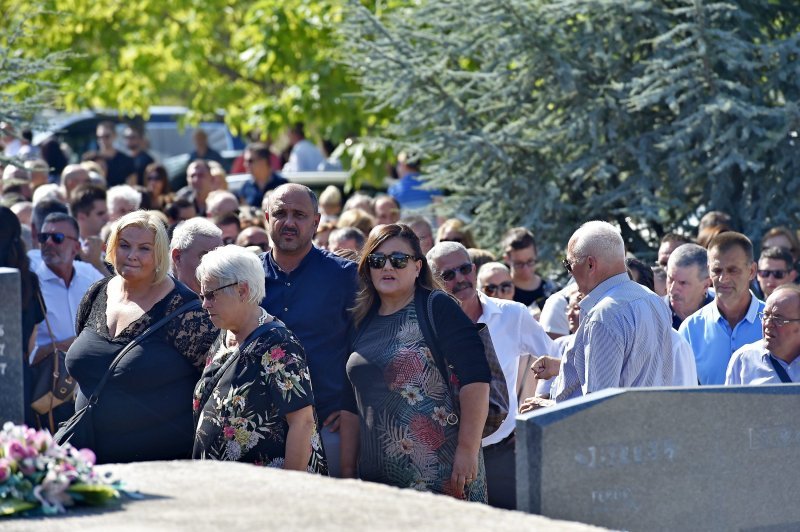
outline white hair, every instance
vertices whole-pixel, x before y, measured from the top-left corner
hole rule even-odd
[[[107,205],[111,210],[111,208],[117,200],[121,200],[128,204],[133,210],[138,210],[141,205],[142,197],[141,193],[129,185],[124,184],[111,187],[107,192]]]
[[[437,244],[430,249],[426,256],[428,262],[431,268],[438,271],[438,268],[436,262],[445,256],[458,252],[462,253],[469,262],[469,254],[466,248],[461,243],[450,241],[445,241]]]
[[[29,172],[23,167],[20,167],[10,164],[4,168],[2,179],[5,180],[15,179],[24,180],[29,180],[30,176]]]
[[[56,200],[65,204],[66,200],[60,186],[54,183],[45,183],[35,189],[32,196],[32,202],[34,206],[43,201],[50,200]]]
[[[222,231],[212,222],[205,218],[195,217],[181,222],[175,227],[170,244],[170,253],[175,249],[184,250],[190,247],[194,242],[197,237],[222,238]]]
[[[591,255],[607,262],[624,261],[625,257],[625,251],[624,242],[620,233],[613,225],[602,221],[591,221],[582,225],[571,237],[572,253],[575,258],[579,258]]]
[[[265,295],[265,276],[263,266],[258,256],[242,247],[234,245],[227,245],[215,249],[205,254],[202,258],[196,274],[197,280],[202,284],[212,279],[216,280],[220,287],[232,283],[245,283],[248,287],[248,295],[247,302],[259,306]],[[223,290],[232,290],[233,286]]]
[[[504,272],[510,276],[510,271],[508,267],[504,264],[499,262],[489,262],[482,265],[479,269],[477,279],[479,287],[482,287],[482,280],[496,272]]]
[[[233,193],[226,190],[214,190],[207,195],[206,202],[206,211],[211,215],[220,215],[235,211],[239,206],[239,202],[237,197]],[[217,212],[217,210],[227,203],[227,208]]]

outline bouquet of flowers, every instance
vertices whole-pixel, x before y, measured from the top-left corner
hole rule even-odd
[[[77,504],[100,505],[119,496],[119,483],[112,482],[94,471],[95,455],[89,448],[79,450],[68,444],[61,446],[56,444],[48,432],[36,430],[6,422],[0,432],[0,517],[26,512],[40,512],[47,515],[52,515],[65,512],[67,507]]]

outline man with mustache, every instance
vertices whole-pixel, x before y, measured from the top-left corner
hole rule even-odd
[[[353,307],[357,286],[357,264],[315,247],[312,240],[320,220],[317,197],[311,189],[302,185],[291,183],[279,186],[268,194],[265,215],[269,235],[273,245],[270,251],[262,255],[266,278],[266,295],[261,304],[268,312],[282,321],[298,338],[305,351],[311,379],[316,408],[323,423],[321,433],[331,476],[339,476],[339,426],[340,400],[346,380],[345,367],[348,345],[348,337],[352,324],[349,308]]]
[[[551,339],[531,316],[527,308],[521,303],[493,298],[477,290],[477,273],[465,247],[458,242],[446,241],[434,246],[427,254],[427,259],[433,271],[443,280],[446,290],[460,300],[462,309],[474,323],[485,323],[489,330],[506,382],[509,399],[509,415],[496,432],[482,439],[489,497],[489,503],[494,506],[511,509],[516,508],[514,442],[515,414],[518,405],[517,382],[519,359],[529,354],[538,356],[555,354],[556,350]]]

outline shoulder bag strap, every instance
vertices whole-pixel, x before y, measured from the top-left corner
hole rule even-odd
[[[772,354],[767,355],[771,364],[780,379],[782,383],[791,383],[793,382],[788,375],[786,371],[780,363],[776,360]]]
[[[172,319],[190,310],[193,310],[201,306],[200,301],[196,299],[186,303],[171,313],[150,326],[120,351],[110,365],[89,399],[89,404],[96,404],[99,396],[111,375],[121,360],[129,351],[142,342]]]
[[[445,384],[449,386],[449,381],[448,374],[446,370],[446,362],[443,354],[438,347],[438,335],[434,319],[433,302],[435,297],[444,295],[448,297],[440,291],[436,290],[429,292],[425,298],[425,291],[418,290],[415,296],[415,305],[419,325],[424,338],[431,352]]]

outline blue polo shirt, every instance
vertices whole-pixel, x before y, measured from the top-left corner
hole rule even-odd
[[[316,407],[321,422],[331,413],[339,409],[343,387],[346,379],[345,366],[349,354],[347,350],[352,319],[349,310],[353,305],[357,287],[357,264],[339,257],[327,251],[313,247],[295,270],[288,274],[282,271],[275,262],[271,252],[262,255],[266,279],[266,295],[261,304],[268,312],[284,322],[299,340],[304,349],[311,378]]]
[[[433,196],[441,196],[442,192],[438,190],[427,190],[420,188],[423,184],[419,173],[406,175],[388,188],[388,193],[395,198],[403,209],[417,209],[431,204],[433,200]]]
[[[274,189],[283,184],[288,183],[287,179],[277,173],[273,172],[269,181],[266,185],[264,189],[259,188],[252,177],[242,185],[238,193],[239,197],[248,205],[261,208],[263,198],[266,192]]]
[[[699,382],[704,385],[721,385],[725,383],[726,370],[733,353],[743,346],[760,340],[763,336],[761,323],[757,315],[764,310],[764,304],[751,293],[751,300],[746,315],[735,327],[731,328],[727,320],[720,314],[716,301],[712,301],[687,318],[680,326],[679,332],[690,345],[694,354]]]

